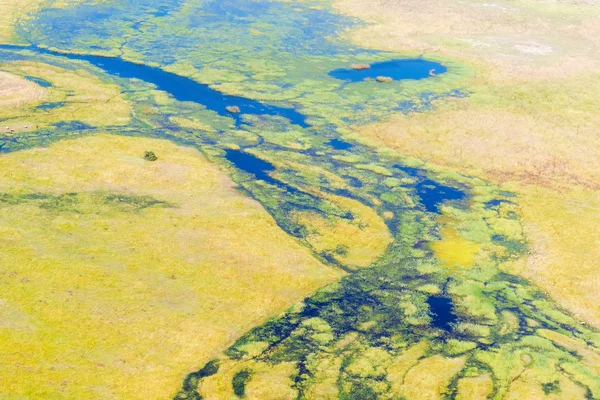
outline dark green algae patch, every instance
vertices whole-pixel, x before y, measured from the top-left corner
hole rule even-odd
[[[414,162],[393,154],[380,152],[343,138],[348,123],[367,123],[395,112],[430,108],[436,99],[461,95],[461,83],[469,76],[466,68],[446,62],[449,72],[435,78],[381,85],[374,82],[342,83],[327,75],[329,71],[360,61],[372,62],[396,59],[399,55],[353,48],[336,35],[354,21],[303,5],[249,1],[195,2],[175,1],[168,3],[147,0],[139,2],[114,2],[61,9],[46,9],[20,28],[21,37],[29,43],[82,54],[112,55],[160,68],[211,85],[211,89],[293,110],[307,117],[304,125],[275,113],[243,112],[233,117],[192,99],[168,96],[169,88],[112,73],[79,57],[68,58],[32,49],[0,49],[4,60],[35,60],[68,68],[83,68],[106,80],[120,84],[135,113],[130,126],[98,129],[78,123],[60,124],[49,129],[0,138],[1,153],[48,144],[57,140],[102,132],[160,138],[199,149],[210,159],[224,166],[242,190],[262,203],[283,230],[309,247],[310,228],[291,217],[298,211],[311,211],[331,221],[355,219],[353,212],[331,201],[330,194],[353,199],[374,209],[384,219],[395,241],[371,268],[354,270],[339,261],[343,248],[330,253],[313,250],[317,258],[350,272],[337,284],[324,288],[295,307],[247,333],[219,357],[185,378],[176,398],[203,399],[202,383],[223,373],[219,366],[232,361],[236,370],[231,381],[232,394],[243,398],[254,376],[252,362],[270,367],[283,363],[293,363],[292,385],[299,399],[306,398],[314,386],[324,379],[323,364],[334,360],[339,366],[332,372],[339,399],[398,398],[388,367],[410,347],[425,340],[429,346],[424,356],[464,357],[466,366],[447,384],[446,398],[456,396],[459,378],[491,374],[494,384],[493,398],[502,398],[523,367],[533,369],[544,377],[539,383],[544,392],[557,392],[557,378],[567,378],[586,390],[589,398],[600,398],[600,378],[580,353],[544,336],[547,329],[598,350],[600,335],[566,313],[529,282],[503,271],[506,264],[521,258],[527,250],[526,238],[521,235],[517,208],[507,195],[482,180],[414,167]],[[449,217],[462,236],[482,248],[473,268],[449,268],[436,259],[428,244],[440,239],[439,214]],[[0,197],[0,208],[16,201],[38,201],[53,207],[78,209],[76,205],[87,200],[76,194],[55,198],[32,195]],[[152,199],[132,199],[97,193],[95,200],[128,209],[170,205],[153,203]],[[258,354],[249,354],[246,349],[253,343],[267,344]],[[378,366],[367,354],[377,354]]]

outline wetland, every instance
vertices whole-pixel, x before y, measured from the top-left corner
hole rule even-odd
[[[180,372],[180,379],[169,391],[175,399],[251,398],[256,399],[387,399],[457,398],[474,379],[492,383],[480,385],[488,398],[518,398],[520,392],[544,396],[563,392],[575,394],[575,398],[600,398],[600,335],[561,307],[531,282],[510,271],[530,249],[513,195],[487,180],[459,173],[356,140],[349,126],[382,120],[393,113],[416,113],[434,109],[439,102],[468,98],[464,83],[475,71],[453,60],[408,58],[403,54],[370,50],[348,43],[341,33],[361,22],[333,13],[326,4],[259,1],[112,1],[43,8],[16,28],[23,46],[1,45],[2,69],[51,91],[37,102],[23,104],[2,114],[1,124],[14,124],[16,131],[0,136],[0,151],[4,157],[108,134],[142,142],[159,157],[149,168],[161,168],[165,141],[196,150],[234,181],[238,192],[259,203],[287,239],[308,250],[316,262],[337,272],[339,279],[315,279],[325,286],[311,285],[313,294],[284,306],[280,315],[262,315],[252,329],[228,336],[226,323],[219,328],[221,336],[230,338],[228,348],[215,347]],[[58,214],[74,210],[84,215],[93,203],[113,204],[111,195],[54,197],[36,192],[12,193],[10,185],[4,185],[0,207],[40,207]],[[85,99],[81,117],[66,119],[67,109],[80,101],[69,83],[89,74],[101,88],[114,90],[105,98]],[[166,199],[140,198],[164,212],[183,207],[183,196]],[[93,113],[115,99],[122,101],[115,107],[128,116],[112,124],[110,116]],[[40,129],[18,129],[43,115],[46,122]],[[204,339],[186,338],[185,349],[199,348]],[[52,394],[52,388],[26,388],[35,398],[37,393]],[[370,78],[389,76],[394,80],[385,86]],[[138,215],[142,210],[119,207],[119,213]],[[369,69],[351,69],[354,63],[370,64]],[[230,315],[212,315],[226,322]],[[240,113],[226,111],[236,105]],[[251,312],[241,307],[235,313]]]

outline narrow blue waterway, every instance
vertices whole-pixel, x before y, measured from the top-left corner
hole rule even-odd
[[[233,117],[240,124],[241,114],[276,115],[286,118],[292,123],[304,127],[308,127],[305,116],[292,108],[279,107],[243,97],[228,95],[213,89],[209,86],[185,77],[170,73],[158,68],[126,61],[120,58],[62,53],[55,52],[45,49],[31,46],[20,48],[43,54],[64,57],[71,60],[85,61],[101,69],[108,74],[124,78],[135,78],[155,85],[158,89],[168,93],[179,101],[189,101],[201,104],[207,108],[223,116]],[[240,114],[227,112],[227,106],[237,106],[240,110]],[[3,45],[0,49],[20,49],[15,46]]]
[[[275,167],[270,163],[260,159],[252,154],[237,150],[228,149],[226,152],[226,159],[236,166],[237,168],[255,176],[255,178],[273,184],[277,184],[267,173],[275,170]]]

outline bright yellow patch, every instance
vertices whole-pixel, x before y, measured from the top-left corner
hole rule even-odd
[[[442,231],[442,240],[431,244],[431,247],[437,257],[449,267],[459,266],[467,268],[472,267],[475,261],[475,258],[480,246],[477,244],[466,240],[460,236],[457,230],[451,227],[445,227]]]
[[[259,204],[236,191],[231,181],[197,152],[158,140],[101,135],[57,143],[49,148],[34,149],[0,156],[0,192],[18,200],[0,202],[0,258],[2,262],[0,305],[0,398],[6,394],[36,398],[129,399],[170,398],[187,373],[197,369],[232,343],[238,336],[307,296],[316,289],[339,278],[340,273],[317,262],[306,249],[285,234]],[[135,209],[135,195],[164,202],[165,204]],[[154,151],[159,159],[153,163],[142,159],[145,149]],[[38,199],[42,196],[63,196],[64,201]],[[113,193],[131,201],[105,200]]]

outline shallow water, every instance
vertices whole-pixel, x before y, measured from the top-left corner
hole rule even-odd
[[[400,59],[370,64],[370,68],[357,70],[352,68],[342,68],[331,71],[329,75],[336,79],[352,82],[359,82],[368,79],[375,79],[380,76],[392,78],[394,80],[404,80],[408,79],[417,80],[428,78],[434,75],[444,74],[448,68],[439,63],[419,58],[415,59]]]
[[[502,199],[494,199],[485,203],[485,206],[488,208],[495,208],[503,204],[514,204],[514,203],[508,200]]]
[[[31,46],[20,48],[41,54],[58,56],[73,60],[85,61],[101,69],[108,74],[124,78],[134,78],[155,85],[158,90],[163,90],[179,101],[190,101],[204,105],[208,109],[214,111],[222,116],[232,117],[239,123],[242,114],[276,115],[289,119],[291,123],[304,127],[308,126],[305,116],[293,109],[266,104],[244,97],[228,95],[213,89],[192,79],[167,72],[159,68],[137,63],[129,62],[120,58],[63,53],[59,53]],[[229,106],[238,106],[241,114],[232,114],[225,109]],[[19,49],[19,47],[0,45],[0,49]]]
[[[26,79],[37,84],[42,87],[47,88],[52,86],[53,85],[49,82],[43,79],[35,77],[30,76],[26,76],[25,79]]]
[[[253,155],[248,153],[236,150],[231,150],[227,149],[225,158],[229,161],[236,167],[250,174],[254,175],[256,179],[262,180],[268,183],[276,183],[269,175],[268,172],[276,170],[272,164],[260,159]]]
[[[455,324],[457,320],[452,301],[450,298],[437,296],[432,296],[427,299],[427,303],[430,308],[430,313],[432,317],[432,325],[445,331],[451,331],[453,324]]]
[[[328,142],[328,144],[336,150],[346,150],[350,149],[354,146],[353,144],[343,140],[339,139],[334,139]]]
[[[397,164],[394,167],[408,174],[409,176],[420,179],[415,187],[417,195],[427,211],[436,213],[440,213],[440,205],[447,201],[461,201],[466,199],[468,195],[463,189],[458,186],[450,186],[441,184],[435,180],[427,179],[427,174],[425,170],[418,168],[405,166]]]
[[[36,109],[45,110],[50,110],[64,106],[66,104],[63,102],[49,102],[47,103],[43,103],[36,107]]]
[[[426,210],[430,212],[440,213],[440,206],[444,203],[453,200],[464,200],[467,196],[463,190],[453,187],[440,184],[430,179],[420,181],[416,186],[417,192],[416,192],[420,199]]]

